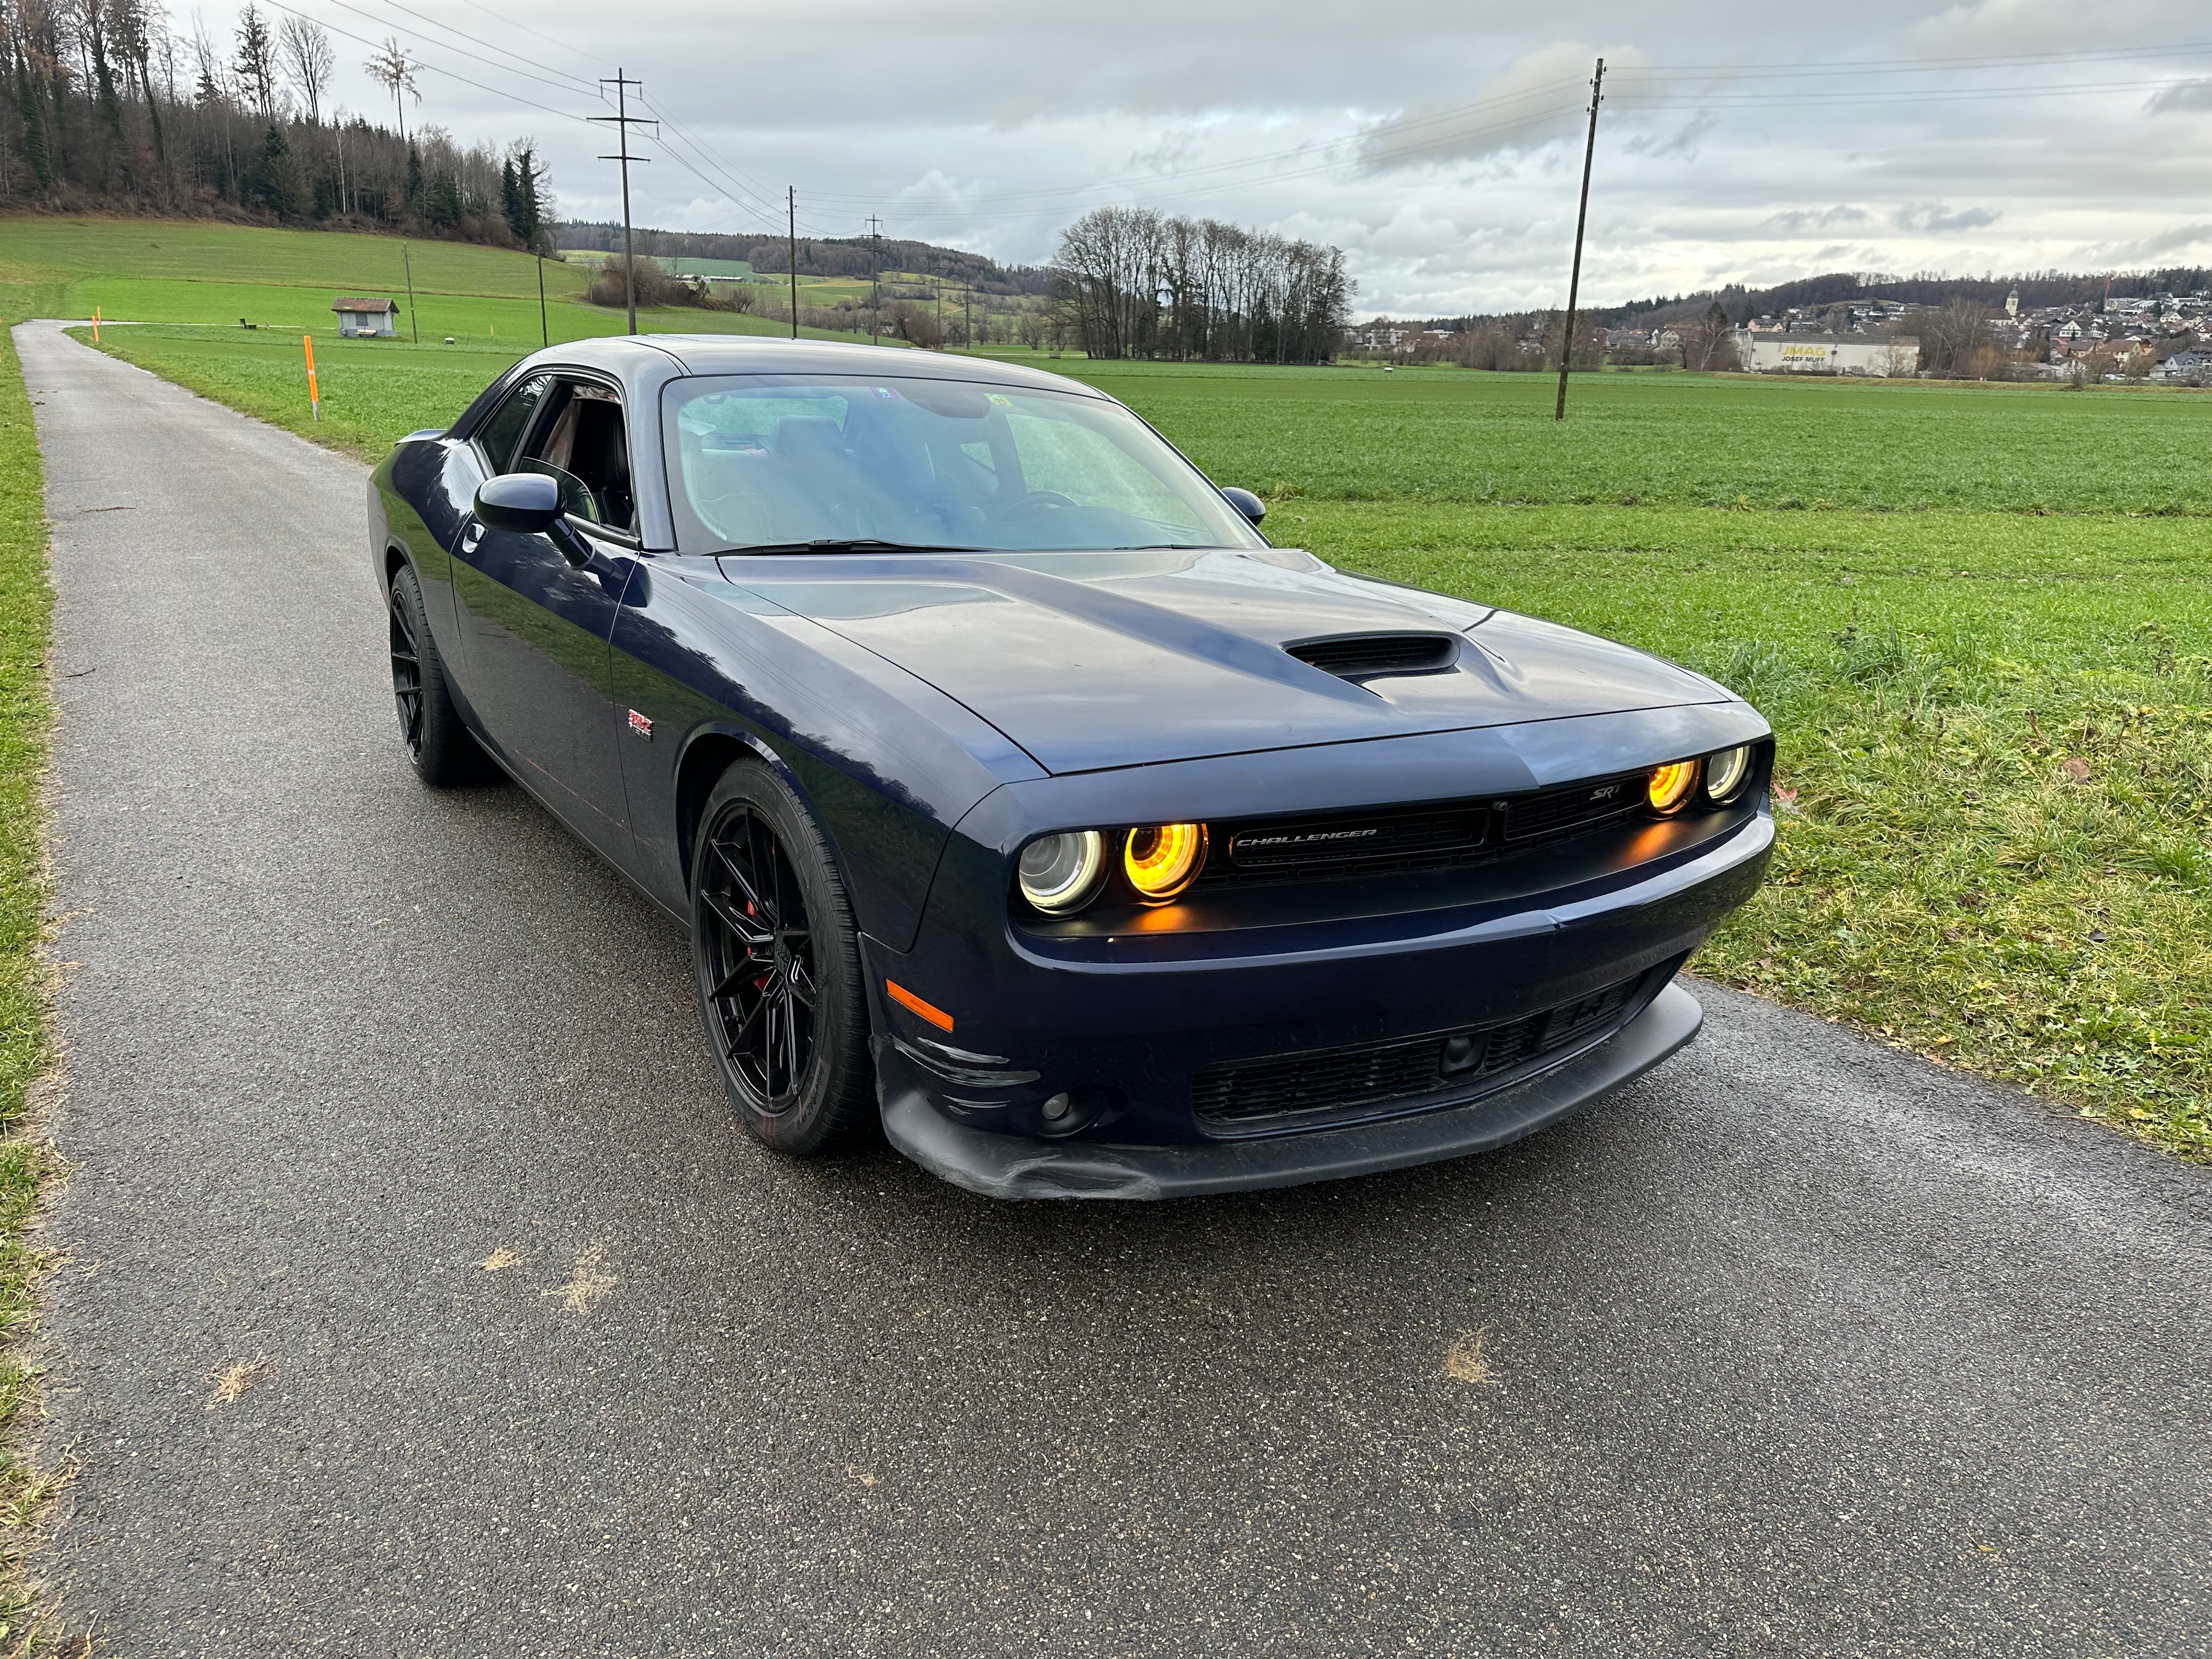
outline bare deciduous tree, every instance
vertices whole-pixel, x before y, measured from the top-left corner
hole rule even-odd
[[[276,44],[277,54],[283,73],[304,107],[309,125],[320,126],[322,100],[335,71],[336,54],[329,36],[321,27],[301,16],[287,13],[278,26]]]
[[[1054,270],[1054,299],[1057,315],[1091,356],[1193,358],[1238,361],[1316,362],[1333,356],[1342,337],[1353,287],[1340,251],[1212,221],[1193,221],[1140,209],[1109,208],[1091,211],[1064,232]]]

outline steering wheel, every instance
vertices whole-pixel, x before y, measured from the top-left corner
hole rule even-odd
[[[1054,491],[1032,491],[994,508],[987,514],[986,526],[996,532],[1034,521],[1046,520],[1062,512],[1080,511],[1079,504],[1066,495]]]

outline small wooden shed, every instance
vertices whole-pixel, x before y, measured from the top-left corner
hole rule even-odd
[[[395,301],[386,298],[342,297],[336,300],[331,308],[337,314],[341,337],[390,337],[396,335],[396,319],[398,308]]]

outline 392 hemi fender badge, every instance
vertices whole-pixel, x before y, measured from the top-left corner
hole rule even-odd
[[[653,721],[633,708],[628,714],[628,723],[633,732],[647,740],[651,739]]]

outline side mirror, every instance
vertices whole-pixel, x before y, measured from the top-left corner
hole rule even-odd
[[[590,544],[568,523],[562,509],[560,487],[556,479],[544,473],[501,474],[485,482],[477,490],[473,504],[476,517],[489,529],[510,533],[547,536],[573,567],[589,564],[593,553]]]
[[[540,473],[508,473],[491,478],[480,486],[474,497],[475,514],[490,529],[520,534],[546,534],[562,516],[559,486],[554,477]]]
[[[1238,487],[1224,487],[1220,493],[1248,521],[1256,526],[1264,520],[1267,511],[1264,502],[1255,493]]]

